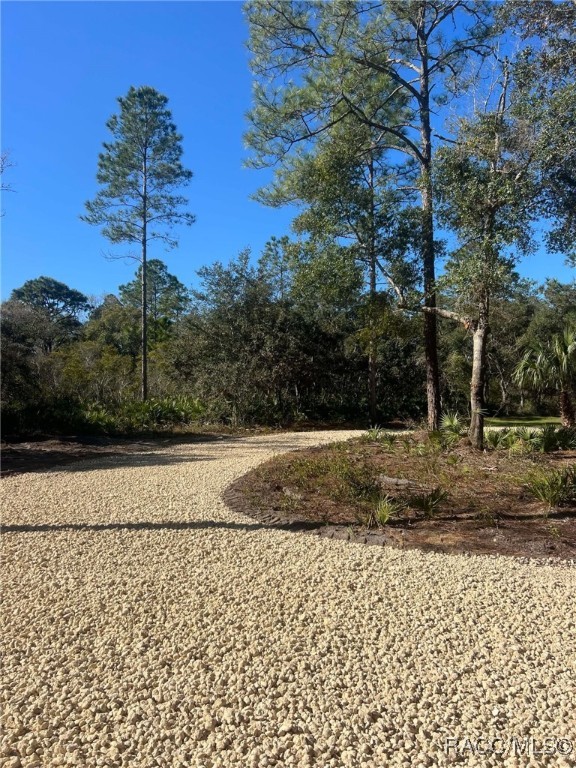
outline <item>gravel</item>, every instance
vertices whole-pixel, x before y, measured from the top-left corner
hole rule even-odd
[[[279,452],[350,437],[351,431],[276,435],[167,446],[138,454],[79,462],[56,470],[6,478],[2,483],[4,515],[1,632],[3,657],[2,714],[4,725],[0,764],[6,768],[60,766],[111,766],[189,768],[343,767],[498,766],[576,766],[576,619],[574,606],[576,567],[495,557],[445,555],[365,546],[267,528],[227,510],[219,497],[230,481]]]

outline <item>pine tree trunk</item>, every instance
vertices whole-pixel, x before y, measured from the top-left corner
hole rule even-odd
[[[376,350],[374,321],[376,285],[375,263],[371,263],[370,267],[371,271],[370,278],[370,324],[369,331],[370,335],[369,344],[369,357],[368,361],[369,373],[369,400],[370,420],[371,426],[375,426],[377,418],[377,398],[376,375]]]
[[[147,322],[147,244],[145,238],[142,243],[142,272],[141,285],[142,289],[141,302],[141,338],[142,356],[141,379],[141,395],[142,401],[146,401],[148,396],[148,377]]]
[[[437,342],[437,318],[435,312],[424,312],[424,337],[426,372],[427,406],[428,429],[434,431],[439,428],[440,418],[440,396],[439,373]],[[422,238],[422,254],[425,298],[424,303],[426,307],[436,308],[434,251],[432,215],[432,191],[431,184],[425,180],[425,186],[422,193],[423,225]]]
[[[142,267],[141,286],[142,290],[141,299],[141,335],[142,357],[141,382],[141,397],[142,401],[146,401],[148,397],[148,359],[147,296],[147,217],[148,213],[147,208],[147,176],[146,151],[143,167],[142,194],[143,204],[142,229]]]
[[[422,210],[422,240],[421,253],[425,299],[425,307],[432,309],[436,307],[435,266],[433,213],[433,193],[431,172],[432,158],[430,103],[429,62],[427,39],[421,27],[418,32],[418,45],[421,61],[420,84],[420,134],[421,138],[420,179]],[[440,393],[437,336],[437,318],[435,312],[424,312],[424,338],[426,369],[427,411],[428,429],[434,431],[439,430],[440,420]]]

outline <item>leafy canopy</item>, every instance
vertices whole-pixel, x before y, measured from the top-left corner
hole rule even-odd
[[[87,297],[79,291],[71,288],[65,284],[50,277],[41,276],[25,282],[23,286],[14,290],[11,295],[11,299],[15,299],[38,309],[45,310],[52,320],[68,318],[77,320],[79,315],[91,308]]]

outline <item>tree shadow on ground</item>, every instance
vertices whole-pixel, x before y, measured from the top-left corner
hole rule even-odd
[[[157,531],[174,530],[178,531],[219,529],[246,532],[269,529],[270,530],[311,530],[317,528],[317,524],[302,522],[280,524],[254,523],[240,523],[212,520],[203,521],[161,521],[157,522],[145,521],[109,523],[63,523],[11,524],[1,526],[2,533],[23,533],[77,531],[105,531],[110,530]]]
[[[235,440],[236,437],[207,434],[203,435],[171,436],[150,438],[76,437],[41,438],[32,440],[4,443],[2,447],[2,462],[1,475],[5,477],[31,472],[72,470],[73,471],[85,471],[102,467],[86,466],[78,466],[78,462],[100,459],[108,459],[130,457],[135,458],[142,455],[148,457],[139,464],[150,465],[155,463],[151,457],[156,456],[158,464],[175,463],[192,460],[191,456],[178,456],[168,457],[162,452],[168,447],[178,445],[200,445],[223,441]],[[76,465],[69,468],[70,463]]]
[[[195,455],[192,451],[193,446],[211,445],[215,443],[232,444],[236,447],[249,446],[251,451],[258,450],[267,451],[271,448],[285,452],[307,447],[299,438],[279,443],[273,436],[269,439],[261,435],[255,442],[252,435],[206,435],[171,436],[148,438],[73,437],[52,438],[4,444],[2,448],[1,476],[6,477],[32,472],[55,471],[69,471],[82,472],[120,467],[165,466],[193,461],[212,461],[216,457],[205,455]],[[190,454],[165,454],[166,448],[188,445],[192,448]],[[96,465],[90,462],[99,459],[103,461]],[[236,457],[242,458],[239,452]]]

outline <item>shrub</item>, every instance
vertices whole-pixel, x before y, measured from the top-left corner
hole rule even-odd
[[[86,422],[94,429],[108,433],[129,433],[161,430],[178,426],[185,426],[198,420],[203,411],[201,404],[197,399],[189,397],[171,397],[173,398],[151,399],[144,401],[129,400],[115,405],[106,406],[95,404],[87,407],[85,411]]]
[[[397,435],[387,431],[380,427],[376,426],[368,430],[362,437],[363,441],[370,442],[378,442],[383,448],[392,449],[397,440]]]
[[[507,447],[509,429],[487,429],[484,434],[484,440],[486,447],[496,450],[497,449],[501,449]]]
[[[379,527],[383,527],[394,517],[402,513],[406,505],[389,495],[386,495],[379,498],[374,508],[370,509],[367,513],[360,515],[359,522],[369,528]]]
[[[571,450],[576,449],[576,428],[564,427],[558,427],[554,425],[546,425],[542,427],[520,427],[498,430],[494,429],[486,430],[484,436],[486,446],[492,449],[508,449],[511,454],[524,454],[537,451],[547,453],[558,450]]]
[[[380,487],[376,479],[367,474],[365,470],[354,467],[350,462],[346,461],[336,468],[336,473],[342,485],[342,489],[344,497],[361,500],[366,500],[370,501],[378,497],[380,493]]]
[[[460,416],[457,412],[444,412],[441,417],[440,426],[440,432],[442,444],[445,448],[449,448],[456,444],[466,433],[466,428]]]
[[[545,453],[551,452],[558,449],[560,441],[557,428],[553,425],[546,425],[541,429],[540,446],[540,450]]]
[[[536,428],[524,427],[518,427],[510,430],[506,437],[506,444],[511,455],[521,455],[531,453],[540,449],[541,441],[540,430]]]
[[[375,441],[379,441],[385,434],[382,428],[378,426],[374,426],[367,431],[366,436],[368,440]]]
[[[448,492],[438,487],[437,487],[428,493],[411,496],[408,500],[408,505],[423,512],[427,517],[431,517],[438,512],[442,504],[448,497]]]
[[[547,473],[541,472],[533,475],[526,481],[526,486],[534,497],[547,504],[549,509],[552,509],[566,503],[571,503],[576,502],[576,464],[564,468]]]
[[[576,427],[556,427],[552,425],[548,425],[542,429],[542,445],[541,449],[544,453],[556,450],[572,450],[576,449]]]

